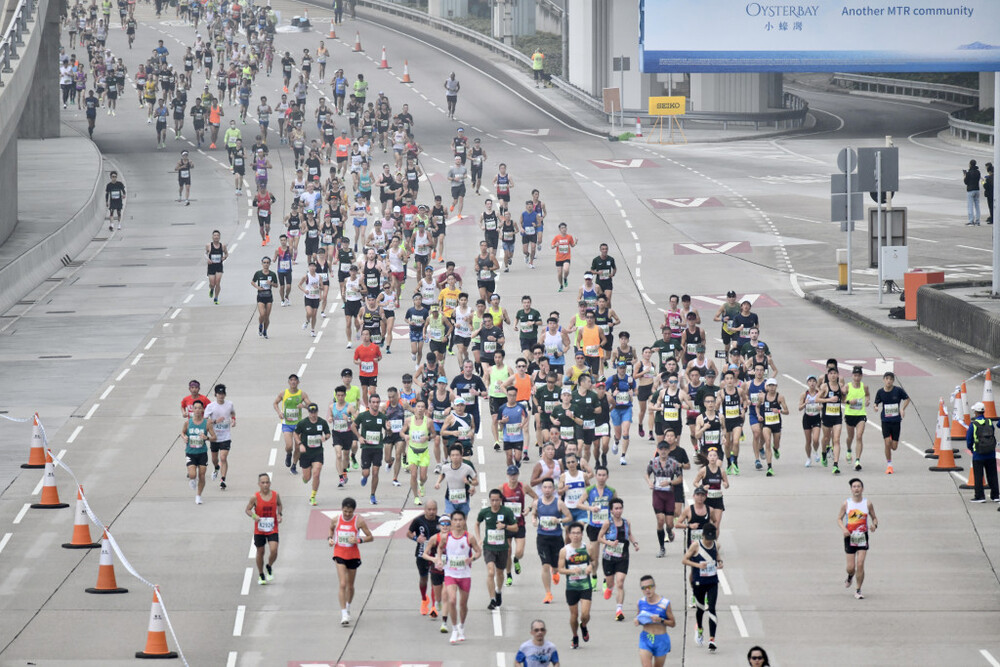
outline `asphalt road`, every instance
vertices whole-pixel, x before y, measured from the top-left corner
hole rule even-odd
[[[731,480],[722,543],[726,562],[716,657],[695,645],[679,542],[667,546],[667,559],[655,560],[655,525],[640,470],[652,446],[634,437],[628,465],[610,471],[640,542],[627,582],[626,609],[635,608],[639,574],[654,573],[678,620],[669,664],[738,664],[754,643],[766,646],[775,665],[995,664],[1000,652],[994,506],[968,505],[952,475],[928,472],[922,455],[934,426],[938,398],[963,378],[948,365],[840,320],[799,298],[802,290],[834,278],[833,250],[844,243],[837,226],[826,222],[828,181],[839,147],[882,144],[884,133],[897,137],[907,185],[896,199],[911,210],[911,259],[943,266],[988,261],[959,246],[988,247],[987,228],[966,230],[959,174],[968,157],[925,136],[943,123],[936,109],[806,91],[820,119],[812,135],[777,140],[682,146],[610,143],[569,129],[449,51],[447,42],[418,43],[368,23],[347,24],[330,46],[333,64],[369,77],[372,89],[412,108],[430,187],[441,193],[450,139],[459,125],[482,139],[489,155],[488,177],[503,160],[514,178],[514,202],[538,187],[554,222],[565,221],[578,239],[568,293],[557,293],[548,248],[532,271],[517,259],[497,287],[508,310],[530,293],[538,310],[570,313],[584,266],[605,241],[620,264],[613,304],[637,347],[655,340],[670,294],[692,294],[714,349],[719,345],[711,315],[729,288],[752,300],[779,369],[780,392],[796,405],[802,382],[829,357],[866,367],[866,383],[877,386],[876,360],[890,360],[912,399],[892,477],[885,476],[880,444],[869,430],[861,475],[882,524],[872,541],[863,602],[844,589],[842,541],[835,520],[852,474],[803,467],[802,438],[793,406],[775,478],[764,478],[743,455],[743,473]],[[155,150],[153,133],[129,94],[116,118],[99,115],[96,142],[122,173],[131,193],[126,224],[79,272],[79,279],[52,292],[50,306],[21,318],[3,341],[5,369],[18,380],[1,393],[5,406],[42,413],[54,450],[63,449],[100,518],[110,526],[130,562],[146,580],[159,584],[180,644],[191,665],[510,665],[532,618],[544,618],[566,664],[635,664],[636,628],[612,620],[613,606],[596,595],[591,643],[571,652],[561,589],[543,606],[533,542],[499,613],[486,612],[485,572],[476,564],[466,643],[453,647],[419,611],[411,543],[398,534],[414,511],[408,494],[383,482],[374,508],[353,475],[345,493],[326,472],[316,509],[307,505],[307,490],[283,468],[270,404],[292,371],[317,403],[329,401],[341,368],[351,364],[336,303],[314,340],[302,331],[300,301],[274,312],[270,341],[254,336],[255,312],[248,282],[262,255],[245,198],[235,197],[222,151],[194,152],[196,179],[190,208],[175,203],[173,167],[186,139]],[[119,583],[132,589],[128,595],[93,597],[82,592],[95,581],[98,555],[59,549],[71,531],[71,510],[21,513],[39,477],[34,471],[17,476],[0,497],[3,568],[0,572],[0,665],[124,665],[143,646],[151,592],[116,562]],[[239,415],[227,492],[211,484],[198,507],[184,479],[178,403],[190,378],[226,383]],[[350,628],[338,627],[337,582],[323,528],[349,492],[381,536],[364,549]],[[272,471],[287,508],[274,584],[251,587],[250,526],[242,512],[260,471]],[[140,6],[142,25],[135,52],[113,31],[108,45],[134,70],[139,56],[163,38],[174,55],[194,30]],[[218,228],[231,249],[219,307],[208,300],[201,249]],[[469,267],[480,235],[468,217],[449,226],[448,257]],[[290,154],[283,146],[272,153],[272,181],[280,212],[287,210]],[[502,461],[482,437],[475,458],[491,489],[503,480]],[[453,69],[462,83],[457,122],[444,117],[442,81]],[[381,367],[386,386],[413,367],[399,342]],[[277,39],[282,49],[315,48],[319,35],[281,32]],[[24,448],[25,428],[2,424],[3,448]],[[279,95],[280,79],[257,79],[261,94]],[[392,70],[376,70],[380,45],[389,47]],[[361,32],[366,54],[351,54],[354,28]],[[66,360],[39,362],[39,349],[71,356]],[[71,501],[72,483],[59,471],[60,494]],[[404,57],[414,84],[399,83]],[[83,127],[82,115],[69,110],[64,118]],[[481,210],[470,197],[466,214]]]

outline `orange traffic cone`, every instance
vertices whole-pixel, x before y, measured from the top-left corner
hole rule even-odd
[[[45,456],[39,416],[35,412],[33,420],[33,428],[28,463],[20,465],[22,469],[40,469],[45,467]]]
[[[930,471],[959,471],[963,469],[956,465],[952,443],[951,439],[942,439],[941,448],[936,465],[929,468]]]
[[[145,650],[135,654],[136,658],[159,659],[178,658],[177,652],[169,651],[166,640],[165,625],[161,604],[158,597],[158,589],[154,587],[154,592],[149,621],[147,639]]]
[[[947,417],[944,411],[943,402],[943,398],[939,398],[939,410],[938,414],[933,447],[932,449],[925,450],[925,458],[937,458],[940,452],[942,433],[947,433],[946,423]]]
[[[355,44],[353,50],[355,52],[362,52],[362,48],[360,40],[360,35],[359,31],[356,31],[356,39]]]
[[[641,125],[641,119],[638,117],[636,117],[636,130],[635,134],[636,138],[641,138],[643,137]]]
[[[115,575],[110,543],[105,529],[102,539],[97,583],[96,587],[84,589],[87,593],[96,594],[115,594],[128,593],[127,589],[118,587]]]
[[[404,70],[401,82],[405,84],[413,83],[408,71],[408,61],[404,59]]]
[[[966,384],[964,381],[961,385],[962,422],[967,428],[971,422],[971,418],[970,405],[968,399]]]
[[[974,472],[972,467],[970,465],[970,469],[967,482],[959,485],[959,488],[964,490],[971,489],[975,489],[974,482]]]
[[[387,61],[387,56],[386,47],[383,45],[381,53],[381,61],[378,69],[390,69],[389,65]]]
[[[103,545],[92,541],[89,528],[89,518],[86,512],[84,503],[82,486],[78,486],[78,494],[72,539],[70,543],[64,543],[61,547],[71,549],[96,548]]]
[[[950,441],[965,441],[965,437],[966,428],[962,422],[962,409],[960,392],[955,392],[953,409],[950,421]]]
[[[31,504],[31,508],[40,509],[45,509],[68,508],[68,504],[60,502],[54,474],[54,463],[48,450],[45,451],[45,471],[43,477],[43,484],[40,502]]]
[[[997,419],[998,417],[993,392],[991,372],[988,368],[985,373],[983,394],[982,401],[985,407],[984,416],[990,419]]]
[[[333,19],[331,17],[330,24],[330,29],[328,35],[328,39],[338,39],[335,31],[335,24]]]

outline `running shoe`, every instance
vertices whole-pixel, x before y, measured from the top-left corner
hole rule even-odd
[[[544,597],[542,602],[544,603],[542,604],[548,604],[552,602],[553,601],[553,597],[551,593],[552,592],[547,592]]]
[[[623,612],[621,608],[617,608],[615,615],[615,620],[620,622],[625,620],[625,617]]]
[[[773,477],[774,475],[773,469],[770,465],[767,467],[766,476],[769,477]]]
[[[855,462],[854,468],[857,472],[858,471],[862,470],[862,467],[860,459],[857,459]]]
[[[217,481],[219,476],[220,469],[217,466],[213,471],[211,477],[212,481]]]
[[[464,634],[464,627],[463,625],[459,625],[457,629],[458,635],[458,640],[459,642],[463,642],[467,639],[466,638]]]
[[[272,566],[269,564],[265,566],[265,577],[268,582],[270,582],[274,580]]]
[[[401,483],[397,480],[399,479],[393,479],[392,482],[393,486],[396,487],[400,487],[401,485]]]
[[[579,640],[578,636],[573,636],[571,640],[571,649],[578,649],[579,647]]]
[[[429,598],[424,597],[421,602],[420,614],[425,616],[429,614],[430,608],[430,602]]]
[[[850,463],[852,460],[852,452],[849,448],[846,453],[846,462]]]
[[[986,503],[987,501],[985,497],[981,497],[983,498],[974,498],[969,502],[974,503]]]
[[[189,479],[189,485],[192,490],[196,489],[197,485],[196,479],[191,478],[193,479]]]
[[[556,571],[553,571],[552,578],[553,583],[558,585],[560,581],[560,573]]]
[[[589,642],[590,638],[589,631],[586,625],[580,625],[581,635],[584,642]]]
[[[195,498],[195,504],[201,505],[203,502],[202,498],[200,495],[196,495]]]
[[[886,474],[892,474],[894,473],[893,466],[890,464],[888,464],[886,470]]]
[[[714,653],[717,649],[717,646],[714,640],[714,638],[710,638],[709,641],[708,645],[708,649],[710,653]]]
[[[759,459],[758,459],[756,460],[755,461],[755,469],[759,471],[763,469],[763,465]]]
[[[772,446],[772,450],[774,458],[776,459],[780,459],[780,451],[778,447],[779,446]]]
[[[370,502],[372,505],[376,505],[379,503],[378,502],[375,495],[373,493],[370,497]]]
[[[500,452],[501,450],[501,446],[499,442],[495,442],[493,448],[495,452]]]
[[[433,605],[430,605],[429,616],[432,618],[437,618],[438,616],[438,612],[437,608]]]
[[[286,467],[290,467],[291,465],[292,460],[292,456],[291,452],[287,452],[289,453],[286,453],[284,464]]]
[[[512,575],[508,574],[505,581],[505,585],[509,587],[513,585],[513,579]]]
[[[699,628],[696,631],[695,641],[696,645],[700,647],[704,645],[703,629]]]
[[[828,465],[828,460],[826,454],[824,453],[821,459],[821,463],[823,467],[827,467]]]
[[[366,476],[362,476],[361,485],[363,487],[367,486],[368,481],[368,477]]]
[[[488,603],[487,610],[491,611],[497,609],[497,606],[495,598],[491,600],[489,604]]]
[[[612,444],[611,449],[611,453],[614,455],[618,454],[619,448],[619,443],[620,442],[616,441]]]
[[[859,600],[864,599],[864,597],[861,591],[858,589],[855,593],[854,597]]]
[[[296,475],[298,474],[298,470],[296,465],[292,464],[289,470],[292,475]]]
[[[520,575],[521,573],[521,565],[519,561],[514,561],[514,570],[516,574]]]
[[[416,496],[414,499],[414,505],[418,506],[422,506],[423,505],[423,501],[421,500],[420,496]]]
[[[740,474],[740,470],[738,464],[734,464],[734,474],[737,476],[741,475]]]
[[[811,458],[807,456],[805,463],[805,467],[807,468],[811,467],[812,460]]]
[[[836,475],[840,474],[839,464],[835,463],[834,463],[832,467],[832,474]]]
[[[267,581],[264,574],[260,574],[258,580],[258,584],[261,585],[266,585]]]
[[[661,546],[656,556],[657,558],[661,558],[665,557],[665,548]]]
[[[620,458],[620,465],[624,466],[627,465],[626,457],[623,454]]]
[[[359,465],[355,454],[351,453],[351,469],[353,470],[357,470],[359,469]]]
[[[446,623],[444,622],[443,621],[440,627],[440,633],[445,634],[448,632],[448,628]]]
[[[732,464],[730,464],[727,468],[727,475],[733,475],[734,473],[734,468]]]
[[[612,595],[612,589],[608,588],[606,582],[605,583],[605,587],[603,592],[603,596],[605,600],[610,600]]]
[[[222,490],[226,490],[227,486],[225,481],[224,480],[220,482],[220,489]]]
[[[309,499],[310,505],[315,506],[317,505],[316,491],[312,491]]]
[[[638,430],[640,438],[645,436],[645,432],[643,427],[641,425]]]

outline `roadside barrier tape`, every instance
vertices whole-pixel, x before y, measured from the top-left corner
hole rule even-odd
[[[44,425],[39,419],[39,426],[44,447],[52,458],[54,465],[62,468],[70,475],[79,491],[86,514],[95,526],[106,533],[109,543],[123,566],[129,573],[145,585],[156,590],[162,609],[164,619],[172,637],[177,652],[185,667],[189,667],[175,631],[169,618],[166,601],[159,586],[149,581],[138,572],[127,559],[111,531],[99,518],[92,509],[83,492],[81,483],[72,470],[50,449]],[[0,415],[0,416],[10,421],[22,423],[31,421],[35,418],[21,419]]]

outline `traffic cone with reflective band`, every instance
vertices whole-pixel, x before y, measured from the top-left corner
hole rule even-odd
[[[998,417],[993,392],[991,370],[987,369],[985,373],[982,401],[985,409],[984,416],[990,419],[997,419]]]
[[[95,587],[85,589],[86,593],[97,594],[117,594],[128,593],[127,589],[118,587],[115,575],[110,543],[105,529],[102,539],[97,583]]]
[[[60,502],[54,474],[54,464],[50,454],[47,450],[45,453],[45,471],[43,477],[43,484],[40,502],[32,504],[30,508],[41,509],[45,509],[68,508],[68,504]]]
[[[360,40],[360,35],[359,31],[356,31],[356,40],[353,49],[354,52],[361,52],[362,48]]]
[[[89,518],[86,512],[84,503],[82,486],[79,486],[74,525],[73,534],[71,542],[62,544],[63,548],[73,549],[96,548],[103,545],[92,541],[89,526]]]
[[[953,409],[950,421],[950,441],[965,441],[965,435],[966,429],[962,422],[962,409],[960,392],[956,392],[954,399]]]
[[[959,488],[964,490],[973,489],[975,488],[974,483],[974,473],[972,467],[970,463],[970,469],[967,482],[959,485]]]
[[[939,398],[939,409],[937,418],[933,448],[925,450],[925,458],[937,458],[940,452],[942,434],[947,432],[945,425],[945,421],[947,417],[944,412],[943,402],[943,398]]]
[[[638,117],[636,117],[636,130],[635,134],[636,138],[643,138],[641,123],[641,119]]]
[[[962,381],[961,388],[961,394],[962,416],[963,424],[967,427],[971,424],[971,415],[967,392],[966,383]]]
[[[330,23],[330,28],[328,36],[329,39],[338,39],[335,31],[335,26],[334,19],[331,18]]]
[[[408,61],[404,59],[404,69],[402,78],[401,82],[405,84],[412,83],[412,80],[408,72]]]
[[[28,463],[20,465],[22,469],[40,469],[45,467],[45,457],[44,446],[39,418],[36,412],[33,419],[33,428]]]
[[[169,651],[166,640],[165,621],[162,611],[162,607],[158,597],[158,589],[154,588],[153,598],[150,615],[146,646],[144,651],[135,653],[135,657],[146,659],[169,659],[178,657],[176,652]]]
[[[955,460],[952,442],[950,439],[942,439],[941,448],[936,465],[929,468],[930,471],[943,471],[947,472],[956,471],[960,471],[963,469],[955,464]]]
[[[381,60],[378,69],[389,69],[389,65],[387,61],[387,56],[386,47],[383,45],[381,53]]]

